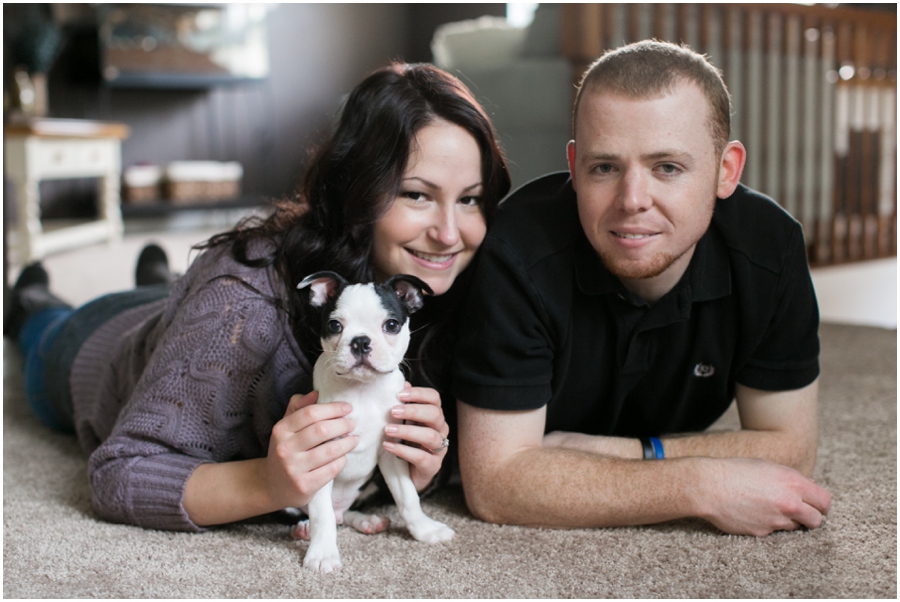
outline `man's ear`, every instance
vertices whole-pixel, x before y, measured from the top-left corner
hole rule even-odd
[[[566,150],[569,169],[573,185],[574,185],[575,181],[575,158],[576,154],[575,149],[575,140],[570,140],[567,145]]]
[[[727,198],[733,194],[740,180],[746,159],[746,150],[739,141],[732,141],[726,145],[721,158],[718,177],[716,197],[722,199]]]

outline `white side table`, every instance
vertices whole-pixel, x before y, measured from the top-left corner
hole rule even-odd
[[[119,123],[58,119],[34,119],[20,123],[4,125],[5,161],[7,175],[15,186],[18,212],[18,244],[22,264],[39,259],[50,253],[95,242],[121,240],[123,228],[120,204],[121,141],[129,135],[129,127]],[[101,178],[97,220],[45,232],[41,222],[39,183],[41,179],[94,177]]]

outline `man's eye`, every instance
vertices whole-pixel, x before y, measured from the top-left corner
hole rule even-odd
[[[339,334],[342,330],[342,324],[337,320],[330,320],[327,324],[327,329],[330,334]]]
[[[666,174],[675,174],[680,172],[679,167],[673,164],[664,164],[660,166],[661,171]]]
[[[385,321],[383,325],[383,329],[386,333],[393,334],[398,334],[403,326],[401,324],[398,320],[390,319]]]
[[[593,171],[600,174],[607,174],[612,173],[614,169],[613,165],[609,164],[601,164],[594,167]]]

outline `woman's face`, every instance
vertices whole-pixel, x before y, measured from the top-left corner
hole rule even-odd
[[[374,228],[374,265],[377,278],[382,281],[396,274],[408,274],[416,276],[428,283],[437,296],[447,292],[457,277],[470,263],[486,232],[486,223],[481,210],[481,196],[483,191],[480,151],[474,137],[461,127],[442,120],[437,120],[419,131],[414,139],[406,170],[401,181],[399,193],[384,216],[379,219]]]

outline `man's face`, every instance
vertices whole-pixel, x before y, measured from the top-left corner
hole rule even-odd
[[[575,141],[569,145],[568,154],[581,224],[589,240],[605,264],[631,291],[652,303],[671,289],[686,271],[697,242],[709,227],[717,194],[730,195],[734,187],[722,186],[720,175],[721,158],[717,156],[709,126],[709,104],[696,84],[682,83],[671,93],[658,98],[640,99],[593,90],[583,97],[576,125]]]

